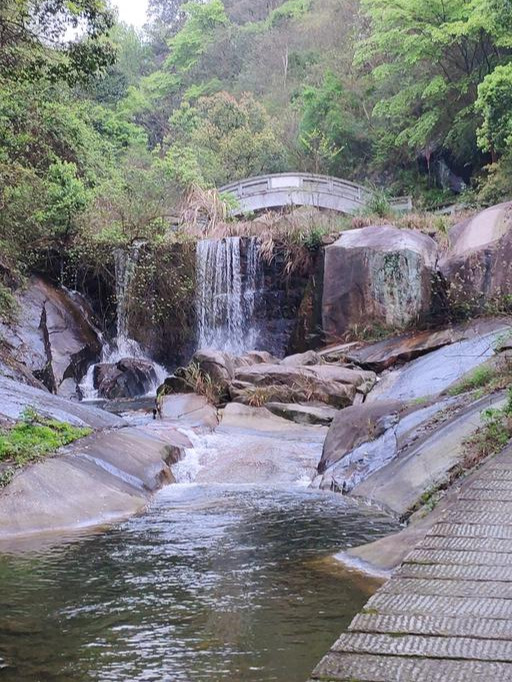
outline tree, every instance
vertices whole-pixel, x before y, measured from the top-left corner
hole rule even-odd
[[[0,79],[34,81],[45,78],[55,82],[61,79],[74,83],[98,73],[113,63],[115,55],[111,45],[105,38],[113,25],[113,17],[103,0],[30,0],[4,0],[0,6]],[[76,37],[70,40],[69,33],[74,33]]]
[[[476,109],[482,114],[483,122],[478,131],[478,142],[483,151],[491,153],[494,161],[499,156],[512,150],[512,62],[504,66],[499,66],[485,78],[478,88],[478,99],[476,103]]]
[[[476,131],[478,123],[474,110],[479,84],[499,64],[509,59],[508,52],[500,47],[501,36],[494,35],[497,14],[492,12],[493,6],[498,7],[498,0],[367,0],[363,0],[363,10],[370,21],[370,34],[359,50],[357,62],[369,72],[376,87],[374,112],[389,133],[387,140],[395,148],[404,150],[408,155],[424,154],[428,160],[431,149],[443,149],[467,164],[477,156]]]
[[[275,124],[262,106],[248,93],[237,98],[225,92],[201,98],[195,107],[185,102],[171,119],[167,159],[170,171],[178,180],[183,172],[182,167],[185,161],[189,178],[200,184],[218,187],[231,181],[263,173],[279,172],[286,168],[286,156],[284,148],[279,141],[278,131]]]
[[[314,172],[323,172],[339,176],[352,172],[368,157],[369,149],[368,123],[360,105],[354,95],[347,91],[338,77],[330,69],[324,76],[323,82],[320,87],[310,86],[305,88],[302,95],[301,120],[299,131],[299,140],[302,147],[314,164]]]

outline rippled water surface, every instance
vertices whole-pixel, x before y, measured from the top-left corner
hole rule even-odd
[[[332,552],[380,536],[394,528],[389,519],[340,496],[298,489],[290,491],[255,487],[176,485],[161,491],[148,512],[106,532],[41,550],[0,556],[0,679],[14,682],[151,681],[180,682],[304,682],[314,665],[364,602],[370,589],[369,582],[343,573],[326,559]]]

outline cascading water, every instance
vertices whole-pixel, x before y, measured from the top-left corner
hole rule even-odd
[[[114,255],[116,294],[116,336],[112,343],[104,344],[100,361],[101,364],[114,364],[125,358],[136,358],[152,364],[155,370],[157,379],[151,387],[149,392],[154,392],[159,385],[163,383],[168,374],[166,369],[149,358],[138,342],[129,336],[128,315],[128,296],[131,283],[138,261],[141,248],[145,242],[135,241],[130,250],[115,249]],[[94,386],[94,364],[89,369],[80,387],[83,395],[84,399],[95,399],[99,396]]]
[[[245,240],[245,260],[242,256],[242,237],[230,237],[221,240],[207,239],[198,242],[196,256],[198,285],[197,292],[198,348],[212,348],[239,354],[255,348],[259,334],[255,318],[258,296],[263,290],[263,270],[258,239],[253,237]]]

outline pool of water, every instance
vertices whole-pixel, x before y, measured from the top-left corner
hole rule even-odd
[[[12,682],[158,681],[165,682],[303,682],[322,655],[368,597],[372,587],[368,581],[340,571],[328,557],[332,552],[382,536],[396,527],[389,518],[340,496],[301,489],[191,484],[171,486],[160,492],[147,512],[104,532],[41,549],[0,555],[0,680]]]

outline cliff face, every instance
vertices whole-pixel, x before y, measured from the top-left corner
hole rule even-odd
[[[26,287],[16,292],[18,313],[14,322],[8,324],[0,321],[0,335],[2,339],[2,352],[0,362],[3,374],[35,386],[43,386],[50,392],[69,397],[75,394],[77,385],[84,376],[89,365],[100,358],[101,342],[97,331],[92,322],[92,313],[86,301],[79,295],[54,286],[40,277],[32,277]]]

